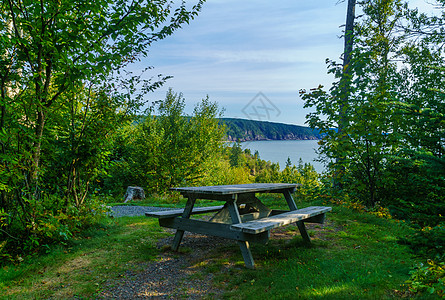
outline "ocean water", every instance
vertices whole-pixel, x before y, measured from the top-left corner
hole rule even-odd
[[[297,165],[301,157],[304,163],[308,163],[312,164],[317,172],[320,173],[324,171],[324,167],[322,163],[314,161],[318,156],[315,151],[319,148],[318,140],[272,140],[268,141],[256,141],[242,142],[241,145],[242,149],[249,148],[253,155],[256,150],[258,150],[261,159],[272,162],[279,163],[281,169],[285,168],[288,157],[289,157],[293,165]]]

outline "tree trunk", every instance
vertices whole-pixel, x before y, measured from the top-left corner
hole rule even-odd
[[[340,81],[340,87],[342,91],[341,95],[339,112],[338,133],[341,139],[343,139],[342,134],[343,136],[344,129],[347,125],[347,121],[345,119],[347,104],[349,99],[350,87],[350,65],[353,47],[354,28],[355,10],[356,0],[348,0],[346,22],[344,40],[343,67],[343,73],[342,77]],[[337,167],[335,172],[334,181],[334,186],[341,187],[339,178],[344,171],[342,164],[345,158],[343,155],[339,155],[336,159],[336,163]]]
[[[0,107],[1,112],[0,113],[0,131],[2,131],[4,127],[5,123],[6,111],[6,93],[5,82],[3,81],[0,88],[1,88],[1,99],[5,101],[4,102]],[[0,191],[0,207],[6,208],[6,194],[4,190]],[[0,153],[4,155],[5,155],[6,151],[5,146],[3,142],[0,142]],[[4,164],[6,163],[1,160],[0,161],[0,165]]]
[[[37,116],[35,132],[35,139],[33,147],[33,164],[31,170],[31,175],[34,182],[38,181],[38,171],[40,159],[41,148],[43,133],[44,126],[46,118],[46,113],[42,110],[37,111]]]

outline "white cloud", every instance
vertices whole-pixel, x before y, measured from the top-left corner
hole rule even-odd
[[[305,114],[298,99],[298,90],[302,88],[311,88],[321,83],[326,84],[330,82],[326,73],[325,58],[339,59],[342,49],[342,42],[338,37],[341,33],[340,25],[344,23],[345,15],[345,5],[336,5],[336,0],[324,1],[282,0],[278,1],[262,0],[211,0],[205,4],[201,13],[195,20],[165,40],[153,45],[150,51],[148,59],[141,62],[143,66],[151,65],[155,66],[154,72],[175,76],[162,89],[149,97],[153,99],[164,98],[167,86],[178,92],[182,92],[190,102],[194,102],[208,94],[220,102],[233,117],[240,110],[240,106],[261,91],[285,107],[280,118],[282,122],[303,124]],[[141,65],[134,65],[133,69],[140,69]]]

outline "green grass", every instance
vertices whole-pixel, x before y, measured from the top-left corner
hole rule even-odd
[[[382,219],[369,214],[355,212],[341,207],[333,207],[333,211],[328,214],[328,222],[323,226],[311,224],[309,232],[312,237],[312,243],[310,247],[305,246],[295,225],[282,230],[287,237],[279,239],[273,239],[266,245],[252,245],[252,251],[256,266],[256,270],[248,270],[243,267],[243,260],[236,245],[227,246],[217,250],[210,261],[203,268],[203,272],[212,272],[216,277],[214,282],[220,282],[221,287],[227,290],[225,297],[232,299],[253,299],[265,296],[269,299],[381,299],[398,298],[404,296],[416,297],[408,293],[404,283],[409,277],[410,268],[417,262],[406,246],[398,243],[399,239],[410,233],[411,229],[403,223],[393,220]],[[281,201],[274,196],[261,199],[270,207],[285,208]],[[302,207],[324,204],[319,202],[296,204]],[[419,298],[428,299],[427,295],[420,295]]]
[[[358,214],[335,207],[333,212],[329,214],[329,227],[311,234],[314,236],[311,248],[305,247],[299,235],[286,241],[280,240],[273,240],[267,246],[253,245],[253,255],[257,264],[257,269],[252,271],[240,269],[235,271],[231,276],[220,275],[217,281],[228,281],[228,297],[236,299],[249,299],[265,295],[271,299],[385,299],[397,297],[398,291],[406,289],[401,285],[408,279],[408,272],[415,261],[405,247],[397,243],[398,236],[406,234],[407,229],[394,222],[384,221],[371,216]]]
[[[156,220],[143,217],[125,217],[110,221],[103,225],[87,231],[70,245],[66,247],[57,247],[48,254],[35,257],[30,259],[18,266],[4,266],[0,271],[0,299],[39,299],[53,297],[59,299],[76,298],[91,298],[101,291],[101,286],[106,280],[125,276],[126,271],[130,269],[137,270],[139,263],[154,260],[159,252],[155,246],[156,240],[167,234],[159,227]]]
[[[193,266],[196,271],[192,276],[203,279],[208,272],[214,275],[214,284],[225,290],[224,299],[253,299],[257,298],[280,299],[386,299],[405,297],[428,299],[427,295],[411,295],[403,284],[409,277],[410,268],[417,262],[406,246],[397,242],[411,231],[404,223],[379,218],[370,214],[360,213],[342,207],[334,206],[325,225],[311,225],[309,231],[313,241],[310,247],[304,245],[296,227],[290,226],[279,229],[279,238],[273,238],[267,245],[253,244],[251,248],[257,266],[255,270],[246,269],[237,244],[232,242],[225,243],[212,250],[208,257],[204,257]],[[141,271],[138,263],[156,260],[159,251],[155,246],[157,240],[168,235],[158,224],[156,220],[144,217],[116,218],[102,226],[84,233],[84,237],[77,240],[67,248],[56,248],[46,255],[36,257],[18,266],[8,266],[0,269],[0,295],[7,299],[78,298],[93,298],[101,291],[106,280],[117,280],[125,275],[128,270],[135,272]],[[261,199],[272,208],[285,208],[284,201],[273,196]],[[319,202],[297,203],[298,207],[324,204]],[[186,248],[183,254],[187,255]]]

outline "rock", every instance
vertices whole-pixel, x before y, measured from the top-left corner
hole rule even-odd
[[[145,194],[143,188],[139,187],[128,186],[127,189],[126,193],[124,196],[124,203],[125,203],[130,200],[141,199],[145,199]]]

